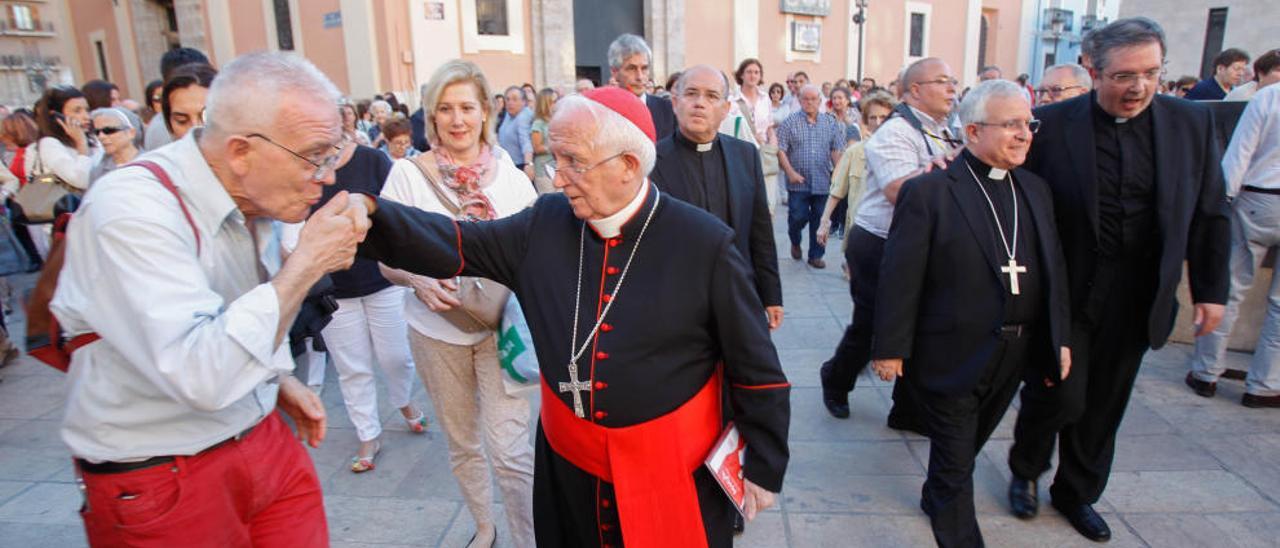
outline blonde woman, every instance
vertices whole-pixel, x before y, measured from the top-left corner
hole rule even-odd
[[[863,97],[859,104],[862,122],[861,129],[863,134],[860,141],[855,142],[848,147],[834,168],[829,196],[817,234],[818,241],[825,246],[831,230],[832,216],[839,204],[847,199],[849,203],[844,227],[851,227],[864,186],[866,171],[866,157],[864,145],[873,133],[890,117],[896,104],[894,98],[886,92],[873,92]],[[848,254],[848,239],[845,238],[841,247]]]
[[[431,399],[439,422],[449,441],[451,466],[478,529],[469,546],[492,546],[496,538],[489,464],[495,470],[514,547],[534,546],[532,511],[533,450],[530,441],[530,402],[507,394],[501,378],[494,330],[473,332],[453,324],[445,313],[461,305],[454,281],[429,278],[383,267],[384,275],[394,283],[412,288],[406,302],[410,346],[417,368]],[[395,161],[381,197],[466,221],[495,219],[510,216],[529,206],[537,196],[528,178],[495,140],[490,88],[480,69],[472,63],[455,59],[436,69],[424,92],[425,129],[432,149],[415,158]]]
[[[556,167],[550,148],[548,125],[553,107],[558,97],[557,92],[550,88],[545,88],[536,95],[534,119],[531,125],[531,140],[534,153],[533,161],[534,167],[534,184],[538,194],[544,194],[555,191],[551,178],[548,174],[547,167]]]

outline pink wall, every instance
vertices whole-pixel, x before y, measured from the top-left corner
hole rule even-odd
[[[493,93],[500,93],[502,89],[510,85],[516,85],[528,82],[533,83],[532,30],[532,9],[530,0],[524,0],[522,4],[524,24],[524,54],[519,54],[496,52],[483,52],[471,54],[464,53],[461,58],[473,62],[482,69],[489,81]]]
[[[849,0],[832,0],[830,14],[822,19],[821,62],[803,61],[785,62],[785,53],[790,47],[786,18],[779,10],[779,2],[765,0],[760,2],[759,27],[759,54],[766,71],[765,82],[783,82],[787,73],[796,70],[804,70],[811,81],[819,84],[825,81],[833,81],[850,76],[845,74],[848,40],[856,39],[856,34],[850,36],[846,34],[847,25],[846,18]],[[700,33],[698,29],[686,28],[686,34]],[[736,63],[727,67],[730,71],[736,68]],[[730,33],[725,40],[732,40]]]
[[[122,35],[116,26],[114,13],[111,2],[78,3],[74,9],[68,10],[76,47],[80,58],[80,74],[74,74],[76,84],[80,85],[89,80],[100,78],[98,58],[95,46],[89,38],[89,33],[102,29],[105,34],[104,50],[107,58],[107,66],[110,79],[120,87],[122,96],[129,98],[140,98],[144,95],[145,89],[132,89],[126,77],[125,64],[120,40]],[[137,59],[132,59],[128,62],[136,63]]]
[[[707,64],[725,71],[731,75],[739,60],[733,58],[734,26],[732,12],[719,2],[699,1],[685,2],[685,68],[699,64]],[[654,75],[654,81],[660,85],[665,82],[669,74]],[[674,72],[684,67],[669,67],[670,72]]]
[[[1018,76],[1018,56],[1020,44],[1019,28],[1022,16],[1022,4],[1016,0],[984,0],[984,9],[989,8],[995,10],[994,25],[988,32],[994,36],[994,49],[988,49],[987,62],[993,62],[1002,68],[1005,77],[1012,80]]]
[[[339,0],[307,0],[298,3],[303,49],[306,57],[314,63],[323,72],[345,93],[349,92],[350,87],[344,43],[344,27],[324,28],[323,22],[324,14],[339,11]]]
[[[263,13],[262,0],[228,0],[228,10],[232,15],[231,33],[234,44],[234,53],[238,55],[267,48],[267,23],[262,15]]]

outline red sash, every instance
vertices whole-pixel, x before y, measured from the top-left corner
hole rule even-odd
[[[707,547],[706,534],[692,474],[704,461],[720,433],[720,380],[718,372],[689,400],[676,409],[660,417],[629,427],[607,428],[577,417],[543,381],[541,418],[544,435],[554,451],[579,468],[613,485],[624,542],[630,547]]]

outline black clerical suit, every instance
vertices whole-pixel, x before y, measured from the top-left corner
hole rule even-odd
[[[661,140],[666,138],[672,135],[676,132],[677,124],[671,100],[666,98],[651,94],[645,94],[644,99],[646,106],[650,112],[655,129],[656,139]]]
[[[703,210],[663,195],[651,185],[639,210],[622,226],[620,235],[605,239],[574,216],[564,194],[543,195],[530,209],[496,221],[465,223],[379,199],[367,240],[360,246],[360,254],[393,267],[437,278],[465,275],[491,278],[514,290],[529,323],[545,387],[567,382],[576,315],[578,345],[588,340],[599,314],[611,300],[612,306],[580,362],[580,378],[593,386],[586,396],[585,421],[611,429],[641,424],[674,411],[703,388],[722,369],[737,426],[747,443],[745,477],[768,491],[779,492],[788,459],[789,387],[774,349],[746,261],[737,251],[732,231]],[[620,529],[613,484],[590,475],[551,448],[542,419],[535,446],[534,519],[538,546],[571,547],[622,545],[627,532]],[[702,465],[692,474],[709,546],[731,546],[733,505]],[[542,406],[574,407],[571,393],[557,392],[558,398],[543,397]],[[673,451],[683,436],[674,432],[662,437]],[[640,238],[639,248],[624,275],[628,259]],[[575,298],[581,291],[581,301],[575,313]],[[610,295],[622,283],[616,299]]]
[[[1203,105],[1159,94],[1150,106],[1136,117],[1121,123],[1100,108],[1095,92],[1034,110],[1042,125],[1023,167],[1045,178],[1051,188],[1071,287],[1073,367],[1069,379],[1051,388],[1040,382],[1026,383],[1009,460],[1011,471],[1019,478],[1034,479],[1049,469],[1055,436],[1060,433],[1059,467],[1050,492],[1056,507],[1067,508],[1096,503],[1105,488],[1114,454],[1114,443],[1144,352],[1164,345],[1176,318],[1175,293],[1186,261],[1193,303],[1226,303],[1228,288],[1229,223],[1218,149],[1210,111]]]
[[[649,178],[668,195],[692,204],[713,214],[735,230],[735,243],[740,253],[750,261],[759,296],[764,306],[782,306],[782,294],[772,222],[768,207],[765,183],[758,151],[749,142],[718,134],[705,151],[698,151],[698,146],[676,130],[674,136],[658,141],[656,165]]]
[[[931,518],[934,535],[940,547],[983,545],[974,511],[972,475],[976,456],[1007,409],[1026,370],[1036,368],[1035,377],[1058,376],[1058,348],[1067,345],[1069,318],[1066,273],[1054,221],[1052,198],[1044,180],[1020,168],[1011,172],[1014,185],[1007,178],[989,179],[990,168],[966,151],[946,168],[915,177],[903,184],[884,251],[876,306],[873,356],[877,359],[904,358],[904,377],[911,386],[931,437],[928,477],[922,489],[921,506]],[[1024,273],[1017,275],[1019,294],[1012,294],[1010,275],[1000,271],[1009,261],[1009,247]]]

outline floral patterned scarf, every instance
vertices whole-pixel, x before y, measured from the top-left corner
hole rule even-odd
[[[495,209],[483,190],[493,179],[496,172],[496,159],[489,145],[481,145],[481,149],[475,160],[470,165],[458,165],[442,147],[433,148],[434,154],[442,184],[457,196],[461,215],[465,220],[476,221],[492,220],[498,218]]]

